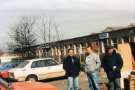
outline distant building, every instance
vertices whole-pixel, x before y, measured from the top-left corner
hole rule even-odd
[[[15,54],[8,53],[4,53],[4,54],[0,56],[0,62],[3,63],[12,61],[12,59],[17,58],[19,58],[19,56]]]

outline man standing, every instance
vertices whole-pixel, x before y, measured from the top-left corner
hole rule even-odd
[[[86,66],[85,67],[85,71],[87,74],[89,86],[89,90],[100,90],[99,87],[99,76],[98,72],[101,65],[100,59],[98,54],[97,53],[93,51],[92,46],[88,46],[90,47],[87,47],[87,51],[89,55],[86,57],[86,62],[85,60]]]
[[[81,69],[80,64],[80,60],[76,57],[75,57],[74,53],[74,49],[68,49],[68,56],[64,59],[63,63],[63,67],[66,73],[66,75],[68,79],[67,82],[68,80],[67,84],[68,82],[67,90],[78,90],[79,89],[78,80],[79,73]]]
[[[107,52],[103,58],[102,63],[104,69],[107,74],[109,80],[110,90],[121,90],[120,85],[121,71],[123,65],[123,61],[120,54],[116,53],[116,52],[113,47],[114,46],[108,46],[107,48]]]

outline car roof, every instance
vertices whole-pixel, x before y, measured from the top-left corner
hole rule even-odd
[[[34,59],[26,60],[31,62],[35,61],[44,60],[53,59],[51,58],[36,58],[38,59]]]

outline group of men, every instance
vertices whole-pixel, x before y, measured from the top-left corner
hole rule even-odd
[[[99,84],[100,82],[99,70],[101,66],[103,67],[107,75],[109,82],[109,84],[110,90],[121,90],[120,86],[121,70],[121,69],[123,65],[123,61],[119,53],[116,52],[113,46],[107,46],[107,51],[105,55],[103,57],[101,61],[100,56],[100,55],[94,51],[93,47],[90,44],[86,49],[86,50],[88,54],[86,57],[85,64],[85,72],[87,76],[88,80],[89,90],[100,90]],[[79,75],[81,70],[81,66],[80,61],[75,55],[74,53],[74,49],[70,48],[69,50],[68,48],[68,55],[63,61],[63,67],[66,73],[67,79],[67,90],[79,90],[79,81],[78,83]]]

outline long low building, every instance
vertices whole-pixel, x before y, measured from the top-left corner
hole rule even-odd
[[[88,45],[89,43],[93,43],[95,47],[98,46],[100,46],[100,50],[103,54],[105,52],[104,48],[105,49],[107,45],[112,44],[117,47],[118,44],[123,43],[135,42],[135,25],[128,25],[130,26],[116,27],[107,27],[104,31],[97,33],[95,33],[88,35],[80,37],[78,37],[70,39],[62,40],[54,42],[52,42],[49,44],[45,44],[37,45],[36,48],[36,56],[41,57],[48,56],[52,56],[58,58],[56,59],[60,59],[64,56],[67,55],[67,50],[70,48],[74,48],[76,54],[79,55],[84,55],[85,53],[85,49]]]

